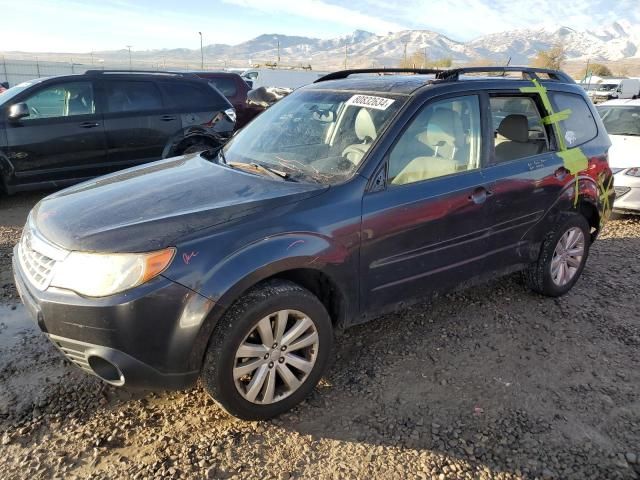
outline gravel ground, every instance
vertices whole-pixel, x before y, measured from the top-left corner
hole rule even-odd
[[[28,209],[42,194],[0,199],[0,466],[3,478],[116,478],[399,478],[446,479],[451,478],[640,479],[640,320],[636,311],[640,286],[640,218],[622,217],[610,222],[593,249],[583,276],[571,293],[559,300],[532,295],[514,275],[462,292],[456,292],[347,331],[337,337],[336,361],[312,397],[290,413],[270,422],[244,422],[227,417],[199,387],[181,393],[133,393],[109,387],[69,365],[39,334],[16,299],[10,272],[10,253]]]

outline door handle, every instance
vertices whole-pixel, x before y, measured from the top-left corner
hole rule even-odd
[[[164,115],[160,117],[161,121],[166,121],[164,122],[172,121],[176,119],[176,117],[171,115]]]
[[[100,124],[97,122],[84,122],[79,125],[82,128],[94,128],[99,126]]]
[[[488,196],[492,195],[494,193],[483,187],[477,187],[473,192],[468,198],[469,200],[476,204],[481,204],[485,202]]]

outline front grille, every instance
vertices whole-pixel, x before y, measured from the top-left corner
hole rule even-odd
[[[630,187],[622,186],[615,186],[614,189],[617,199],[618,198],[624,195],[630,191],[631,189]]]
[[[67,252],[49,243],[41,237],[27,224],[21,238],[18,250],[18,259],[26,277],[33,286],[39,290],[43,290],[47,289],[52,279],[55,265],[58,260],[63,260],[66,256]]]
[[[56,347],[60,349],[67,359],[83,370],[93,375],[94,373],[87,360],[85,352],[85,347],[81,344],[71,341],[67,339],[50,335],[49,337]]]

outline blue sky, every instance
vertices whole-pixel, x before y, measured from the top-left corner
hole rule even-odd
[[[593,29],[616,20],[624,19],[640,24],[640,10],[638,0],[423,0],[408,0],[397,3],[381,0],[197,0],[0,0],[0,50],[80,52],[123,48],[131,44],[134,50],[183,47],[199,48],[198,31],[202,31],[205,44],[218,43],[236,44],[264,33],[275,33],[328,38],[346,34],[356,29],[368,30],[380,34],[406,29],[428,29],[443,33],[456,40],[469,40],[483,34],[518,28],[560,24],[576,29]]]

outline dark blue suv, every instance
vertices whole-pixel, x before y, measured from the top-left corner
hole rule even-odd
[[[15,278],[23,300],[40,327],[74,364],[114,385],[153,388],[185,388],[201,377],[208,392],[228,412],[244,419],[269,419],[303,400],[320,380],[330,355],[334,330],[368,320],[411,301],[473,281],[520,270],[533,291],[549,296],[565,295],[578,280],[592,244],[607,218],[614,196],[607,156],[610,142],[595,110],[582,89],[562,72],[538,69],[493,67],[446,70],[359,70],[335,72],[299,90],[267,110],[222,148],[160,161],[89,181],[45,198],[32,210],[14,257]]]

